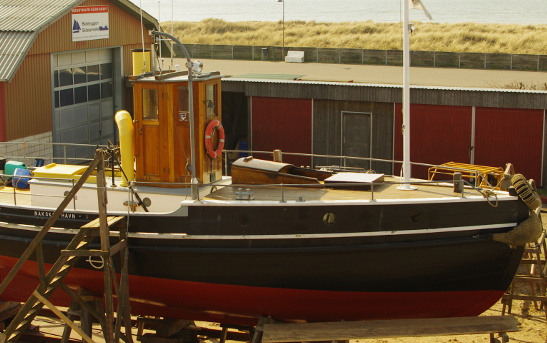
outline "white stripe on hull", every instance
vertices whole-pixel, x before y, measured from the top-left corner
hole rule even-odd
[[[514,228],[518,223],[499,223],[501,224],[478,225],[459,227],[450,227],[430,229],[403,230],[395,231],[354,232],[346,233],[289,234],[271,235],[190,235],[183,233],[128,233],[129,238],[164,239],[206,240],[265,240],[288,239],[310,239],[333,238],[371,237],[409,235],[428,234],[453,232],[476,231],[484,231],[502,228]],[[12,229],[17,229],[31,231],[40,231],[41,227],[37,226],[0,222],[0,226]],[[68,229],[52,227],[49,232],[74,235],[79,229]],[[115,237],[119,236],[119,231],[111,231],[110,236]]]

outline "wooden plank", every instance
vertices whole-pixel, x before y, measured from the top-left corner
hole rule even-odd
[[[547,284],[547,280],[542,278],[539,276],[530,276],[522,275],[518,275],[514,277],[513,282],[532,282],[544,284]]]
[[[117,254],[120,250],[125,248],[127,247],[127,243],[126,239],[123,239],[110,248],[110,254],[111,256]]]
[[[502,297],[502,300],[521,300],[536,301],[547,302],[547,296],[543,296],[539,295],[538,296],[528,295],[507,294]]]
[[[64,322],[68,325],[81,336],[83,341],[90,343],[94,343],[91,337],[90,337],[78,326],[60,311],[48,300],[36,291],[32,294],[39,300],[43,303],[52,311]]]
[[[97,218],[92,221],[86,224],[81,227],[82,229],[99,228],[100,226],[100,218]],[[122,216],[118,216],[116,217],[112,216],[108,216],[107,219],[107,226],[110,227],[117,223],[125,217]]]
[[[155,79],[158,80],[166,80],[175,77],[188,75],[188,71],[186,69],[185,71],[171,72],[155,76]]]
[[[88,250],[61,250],[61,256],[78,256],[82,257],[89,256],[95,256],[106,257],[110,256],[108,251],[103,251],[94,249],[90,249]]]
[[[519,331],[518,322],[513,316],[485,316],[480,317],[435,318],[423,319],[381,320],[339,322],[309,323],[264,324],[262,342],[322,341],[379,338],[400,337],[416,337],[473,334],[483,334]]]

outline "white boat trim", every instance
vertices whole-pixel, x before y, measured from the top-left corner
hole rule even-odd
[[[128,233],[128,238],[165,239],[205,240],[268,240],[291,239],[314,239],[337,238],[349,238],[368,237],[391,236],[426,234],[430,234],[451,232],[474,231],[484,231],[502,228],[512,228],[518,225],[514,222],[512,223],[506,223],[457,227],[450,227],[430,229],[403,230],[393,231],[358,232],[342,233],[304,234],[255,235],[190,235],[183,233],[147,233],[143,232],[137,233],[132,232]],[[35,226],[0,222],[0,226],[12,229],[17,229],[29,231],[40,231],[42,226]],[[51,227],[50,232],[55,233],[75,235],[79,230],[77,229],[68,229]],[[110,236],[115,237],[119,236],[119,231],[111,231]]]
[[[277,206],[303,206],[303,204],[310,206],[324,206],[365,205],[369,206],[378,205],[392,205],[413,203],[426,204],[453,203],[478,202],[486,202],[489,200],[481,196],[469,196],[464,198],[458,197],[429,198],[393,199],[380,199],[368,200],[360,199],[350,200],[346,199],[342,200],[306,200],[302,201],[294,200],[286,200],[286,202],[266,200],[232,200],[228,201],[224,200],[215,200],[209,199],[196,202],[181,202],[181,207],[190,206],[213,206],[226,205],[224,206],[242,205],[246,207]],[[497,201],[513,201],[517,199],[517,196],[501,195],[497,194]],[[490,198],[491,201],[495,198]]]

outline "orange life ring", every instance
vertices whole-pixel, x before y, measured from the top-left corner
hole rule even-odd
[[[205,133],[205,145],[208,155],[213,159],[220,156],[223,150],[225,142],[225,133],[221,122],[215,119],[209,122],[206,128]],[[216,131],[217,129],[219,138],[217,147],[214,151],[212,145],[211,137],[215,129]]]

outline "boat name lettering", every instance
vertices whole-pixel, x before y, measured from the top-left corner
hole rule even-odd
[[[38,217],[51,217],[53,214],[53,212],[43,211],[34,211],[34,215]],[[62,213],[60,216],[60,218],[76,219],[76,215],[73,213]]]

